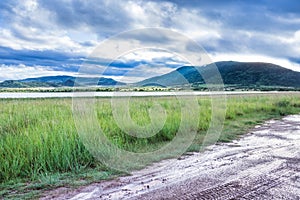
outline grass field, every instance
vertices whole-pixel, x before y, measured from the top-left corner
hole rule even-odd
[[[111,177],[120,173],[109,169],[95,159],[82,143],[76,129],[72,115],[72,100],[67,98],[60,99],[32,99],[0,100],[0,195],[8,197],[17,197],[25,192],[29,197],[44,189],[56,187],[63,185],[79,185]],[[166,111],[167,118],[165,124],[158,134],[148,138],[136,138],[127,134],[118,127],[114,120],[111,105],[109,98],[96,98],[96,113],[99,123],[107,137],[116,145],[129,151],[140,152],[156,149],[172,140],[178,130],[181,119],[181,111],[175,98],[169,97],[155,97],[153,98],[132,98],[130,106],[130,115],[135,122],[140,125],[146,125],[150,122],[149,111],[154,101],[160,104]],[[228,96],[227,101],[227,111],[223,130],[218,141],[227,142],[236,138],[250,128],[267,119],[279,117],[300,112],[300,95],[296,94],[284,95],[266,95]],[[198,97],[197,101],[201,109],[196,138],[189,148],[190,151],[199,150],[211,120],[211,105],[209,97]]]

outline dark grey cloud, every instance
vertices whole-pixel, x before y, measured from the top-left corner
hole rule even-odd
[[[300,2],[297,0],[288,0],[290,1],[282,0],[258,0],[252,1],[230,0],[225,0],[227,1],[221,0],[208,1],[204,0],[190,0],[186,1],[178,0],[166,0],[166,1],[174,3],[180,6],[191,8],[198,8],[209,10],[223,9],[230,8],[234,7],[242,9],[247,13],[250,9],[260,8],[264,8],[267,10],[278,13],[292,13],[299,14]],[[153,1],[160,2],[162,1],[161,0],[155,0]]]
[[[281,17],[285,19],[291,19],[295,18],[300,17],[300,1],[296,0],[287,1],[285,0],[279,0],[275,1],[269,0],[245,1],[231,0],[226,1],[218,0],[213,1],[195,0],[184,1],[178,0],[171,0],[167,1],[176,4],[180,8],[186,8],[190,10],[195,9],[200,11],[201,16],[213,22],[218,22],[225,28],[234,30],[238,30],[242,29],[260,31],[269,32],[283,30],[295,30],[299,29],[300,23],[296,24],[292,24],[288,22],[283,23],[283,22],[278,21],[278,17]],[[154,2],[162,2],[158,0]]]
[[[0,64],[9,65],[17,65],[22,64],[28,66],[43,66],[52,67],[53,70],[74,71],[78,71],[78,69],[82,63],[84,58],[79,56],[72,55],[61,52],[54,51],[48,50],[43,51],[25,50],[15,50],[10,48],[4,47],[0,47]]]
[[[50,1],[46,0],[40,0],[39,2],[41,6],[45,9],[50,11],[54,20],[63,28],[72,29],[79,29],[83,27],[87,27],[90,28],[99,35],[104,36],[110,36],[111,34],[115,34],[128,28],[130,23],[130,19],[126,11],[122,7],[122,2],[110,1],[99,1],[93,0],[89,1],[81,0],[68,1],[64,0],[54,0]]]
[[[86,64],[90,64],[96,66],[102,66],[106,68],[103,75],[114,76],[120,76],[124,75],[133,69],[142,66],[147,66],[149,69],[152,66],[159,66],[159,65],[174,69],[180,67],[181,65],[176,59],[171,57],[155,58],[151,60],[142,60],[144,59],[136,60],[127,59],[123,60],[118,59],[112,62],[110,60],[102,59],[84,58],[86,57],[76,56],[61,52],[47,50],[43,51],[23,50],[16,50],[9,48],[0,46],[0,63],[5,67],[10,65],[15,66],[19,65],[32,66],[44,66],[51,69],[55,71],[78,72],[80,67],[85,67]]]
[[[12,18],[11,16],[15,15],[13,8],[16,6],[16,1],[12,0],[3,0],[1,1],[0,2],[0,20],[1,26],[8,27],[9,25],[8,23],[10,22]]]
[[[123,40],[132,41],[137,41],[141,42],[145,44],[167,44],[173,42],[175,38],[171,38],[167,33],[167,29],[166,31],[160,31],[154,30],[151,28],[147,29],[144,29],[140,31],[128,32],[122,32],[121,35],[117,36],[119,38]]]

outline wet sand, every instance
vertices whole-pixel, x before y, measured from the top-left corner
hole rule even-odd
[[[223,199],[300,199],[300,115],[287,116],[281,120],[274,120],[268,121],[264,124],[256,127],[250,132],[239,139],[230,143],[223,143],[212,146],[202,153],[190,153],[178,159],[171,159],[162,161],[154,164],[142,170],[132,172],[132,175],[117,178],[113,180],[96,183],[73,190],[62,188],[45,193],[44,199],[129,199]]]

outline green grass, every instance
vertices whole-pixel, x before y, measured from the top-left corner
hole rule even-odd
[[[0,197],[29,198],[35,197],[43,190],[67,185],[76,186],[112,177],[120,172],[109,169],[93,157],[83,144],[77,132],[72,114],[72,99],[38,99],[0,100]],[[116,123],[113,117],[111,102],[109,98],[98,98],[95,105],[97,120],[104,132],[111,142],[121,148],[134,152],[146,152],[156,150],[173,139],[177,133],[181,119],[180,103],[174,97],[155,97],[151,98],[132,98],[130,105],[130,115],[134,122],[142,127],[150,123],[149,110],[155,103],[159,104],[166,112],[166,121],[160,131],[153,136],[146,138],[139,138],[126,134]],[[218,141],[228,142],[238,137],[249,129],[267,119],[279,117],[300,112],[300,98],[299,94],[283,95],[251,95],[231,96],[227,97],[227,111],[223,130]],[[211,120],[211,100],[207,97],[198,97],[198,102],[200,109],[200,114],[198,127],[191,127],[198,130],[193,144],[189,147],[189,151],[199,151]],[[141,134],[134,127],[123,125],[133,134]],[[171,156],[169,155],[158,155],[157,160]],[[145,131],[151,133],[151,128]],[[157,121],[159,125],[159,115]]]

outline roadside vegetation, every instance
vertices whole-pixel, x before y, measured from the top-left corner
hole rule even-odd
[[[109,169],[95,159],[85,147],[79,138],[72,116],[72,100],[68,98],[55,99],[0,99],[0,197],[27,198],[36,197],[42,190],[63,186],[76,186],[117,176],[120,172]],[[153,101],[157,102],[165,109],[168,116],[164,127],[157,135],[147,138],[135,138],[124,133],[114,121],[110,98],[96,98],[96,111],[99,122],[106,135],[112,142],[120,147],[130,151],[141,152],[151,149],[156,149],[172,140],[178,130],[181,114],[176,98],[168,97],[138,98],[133,98],[130,107],[130,115],[137,124],[144,125],[150,122],[148,109],[153,105]],[[227,111],[223,131],[219,139],[220,142],[229,142],[243,134],[249,129],[266,120],[300,112],[300,94],[265,94],[263,95],[244,95],[227,97]],[[195,151],[199,150],[211,120],[211,102],[209,97],[198,97],[198,103],[201,110],[199,124],[194,142],[190,147],[188,151]]]

